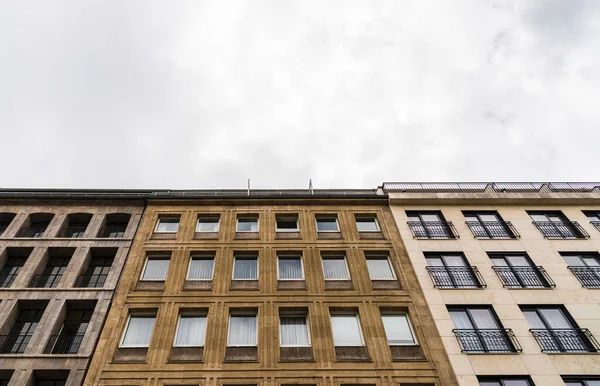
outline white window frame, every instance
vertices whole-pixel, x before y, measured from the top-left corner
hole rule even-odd
[[[346,256],[344,255],[332,255],[326,256],[328,255],[324,256],[321,256],[321,260],[322,266],[323,277],[325,281],[352,281],[352,277],[347,260]],[[349,279],[327,279],[325,274],[324,261],[324,260],[329,259],[339,259],[340,257],[343,258],[348,274]]]
[[[312,347],[311,333],[310,329],[310,325],[308,315],[308,313],[295,315],[293,313],[289,314],[282,314],[280,313],[278,317],[279,321],[279,343],[280,347]],[[308,344],[303,345],[299,344],[289,345],[283,345],[281,341],[282,341],[281,325],[281,317],[302,317],[305,319],[306,325],[307,338]]]
[[[242,255],[238,256],[234,255],[231,277],[233,281],[258,281],[260,276],[260,272],[259,261],[258,255],[254,256],[250,256],[250,255],[246,256]],[[256,260],[257,270],[257,277],[254,279],[239,279],[234,277],[235,269],[235,264],[237,259],[244,260],[249,260],[254,259]]]
[[[141,273],[139,281],[148,282],[166,282],[170,268],[170,260],[171,260],[170,256],[162,256],[158,255],[156,256],[147,256],[144,265],[143,269]],[[169,262],[169,266],[165,277],[163,280],[155,279],[144,279],[144,277],[148,263],[149,260],[163,260],[161,259],[168,260]]]
[[[252,215],[238,215],[236,218],[236,232],[239,233],[258,233],[260,230],[260,217],[261,216],[257,215],[255,217]],[[251,218],[255,219],[257,226],[257,227],[256,231],[240,231],[239,228],[239,224],[240,218],[244,219],[246,218],[250,219]]]
[[[128,314],[128,318],[120,340],[119,348],[147,348],[150,346],[153,336],[154,331],[156,324],[157,315],[152,313],[138,313]],[[150,342],[146,345],[125,345],[124,342],[132,317],[150,317],[148,316],[154,317],[155,321],[152,333],[150,338]]]
[[[208,325],[208,317],[207,313],[200,313],[184,312],[179,314],[176,328],[175,333],[173,340],[173,347],[204,347],[206,342],[206,333]],[[204,340],[201,345],[187,344],[176,344],[180,323],[182,315],[184,317],[203,317],[206,319],[205,323]]]
[[[215,216],[208,214],[200,214],[197,216],[197,220],[195,229],[195,233],[218,233],[220,230],[220,222],[221,216],[219,215],[213,215]],[[218,217],[217,222],[216,220],[217,226],[217,227],[216,231],[210,232],[202,232],[198,230],[198,225],[199,227],[201,217]]]
[[[278,221],[277,217],[288,218],[289,216],[290,220],[293,216],[294,215],[287,215],[281,214],[277,215],[276,213],[275,223],[276,227],[276,232],[299,232],[299,217],[297,214],[295,217],[296,224],[296,228],[294,229],[279,229],[278,226]]]
[[[365,256],[365,260],[367,264],[367,271],[369,275],[369,277],[371,281],[375,280],[380,281],[394,281],[398,280],[397,277],[394,267],[391,262],[389,256],[385,255],[377,256],[379,255],[374,255],[366,254]],[[387,260],[388,265],[392,273],[393,278],[371,278],[371,275],[368,268],[368,260],[383,260],[383,259]]]
[[[229,316],[228,320],[227,341],[227,347],[258,347],[258,340],[259,328],[258,323],[259,319],[258,316],[258,312],[254,313],[234,312],[236,313],[230,313]],[[255,340],[254,344],[250,345],[231,345],[230,342],[231,319],[231,318],[235,316],[254,316],[256,321],[256,329]]]
[[[354,345],[337,345],[334,338],[333,331],[333,324],[331,320],[331,318],[335,317],[336,316],[353,316],[356,318],[358,326],[361,343],[360,347],[366,347],[366,345],[365,340],[363,335],[362,326],[358,312],[353,313],[335,312],[334,313],[330,313],[330,324],[332,335],[331,334],[333,341],[335,347],[358,347]],[[387,340],[387,335],[386,338]]]
[[[303,258],[302,254],[296,255],[291,254],[289,255],[283,254],[281,255],[277,255],[277,259],[276,263],[277,267],[277,280],[282,281],[296,281],[305,280],[305,275],[303,263]],[[292,278],[294,279],[288,279],[280,278],[279,273],[280,273],[279,268],[279,259],[282,258],[287,259],[294,258],[297,257],[300,259],[301,267],[301,271],[302,277],[298,279]]]
[[[375,215],[372,216],[368,215],[356,215],[355,218],[355,222],[359,233],[360,233],[381,232],[381,228],[378,222],[377,216]],[[373,220],[376,226],[376,231],[361,231],[358,227],[358,220],[360,220],[361,219],[366,219]]]
[[[399,344],[390,344],[389,340],[387,336],[387,333],[384,325],[384,333],[386,337],[386,340],[389,346],[419,346],[418,340],[412,325],[408,312],[398,311],[399,312],[390,311],[381,313],[381,317],[388,316],[398,316],[403,315],[407,321],[408,327],[414,342],[413,343]],[[383,325],[383,318],[382,323]]]
[[[339,220],[337,215],[332,215],[322,214],[320,215],[315,215],[315,223],[316,229],[318,233],[340,233],[341,231],[340,232]],[[331,218],[335,219],[337,230],[319,230],[318,226],[319,218],[324,218],[322,219]]]
[[[161,217],[159,216],[155,226],[154,233],[165,234],[177,234],[181,223],[181,217]],[[163,221],[165,220],[177,220],[177,231],[173,232],[163,231],[159,231],[158,228],[162,220]]]
[[[188,281],[198,281],[205,282],[212,281],[214,277],[215,265],[215,254],[211,257],[207,256],[197,255],[191,254],[190,257],[187,270],[186,279]],[[198,260],[212,260],[213,262],[213,268],[212,270],[210,279],[193,279],[189,278],[191,264],[194,258],[198,258]]]

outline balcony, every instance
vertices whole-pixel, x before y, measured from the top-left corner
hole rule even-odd
[[[570,222],[568,221],[561,222],[549,221],[533,221],[534,224],[546,239],[584,239],[590,237],[588,233],[575,221]]]
[[[53,288],[57,286],[63,274],[41,274],[39,275],[34,275],[30,283],[29,288]]]
[[[82,238],[87,228],[87,224],[86,226],[70,226],[65,228],[61,228],[56,237],[61,238]]]
[[[450,221],[408,221],[409,228],[410,228],[414,238],[421,239],[456,239],[460,237],[453,225]]]
[[[80,346],[83,340],[85,333],[81,333],[77,334],[68,334],[52,335],[46,350],[46,354],[77,354]]]
[[[426,268],[434,284],[434,288],[482,288],[486,287],[486,284],[477,268],[473,266],[458,266],[454,267],[436,266],[427,266]]]
[[[590,221],[590,222],[596,229],[600,231],[600,221]],[[0,233],[1,235],[1,231]]]
[[[106,281],[108,274],[93,274],[91,275],[80,275],[77,280],[75,286],[79,288],[99,288],[103,287]]]
[[[510,329],[453,329],[463,353],[514,353],[521,352],[522,350],[512,330]]]
[[[571,271],[580,282],[583,288],[600,288],[600,266],[596,267],[580,266],[567,266]]]
[[[520,267],[500,266],[493,266],[493,268],[505,288],[552,288],[556,286],[543,267],[539,266],[532,267],[524,266]]]
[[[120,226],[116,225],[118,226],[108,226],[104,228],[101,229],[98,235],[99,238],[123,238],[126,230],[126,226]]]
[[[519,238],[520,235],[511,223],[506,221],[488,221],[484,222],[480,221],[466,221],[466,222],[474,237],[478,239],[512,239]]]
[[[16,237],[21,238],[41,238],[46,230],[46,226],[38,226],[36,227],[28,227],[20,229],[16,236]]]
[[[10,273],[12,274],[8,274],[0,275],[0,288],[9,288],[12,284],[18,275],[18,273]]]
[[[18,334],[0,335],[0,354],[23,354],[32,336],[32,332],[31,334]]]
[[[530,329],[532,334],[538,342],[542,352],[547,353],[573,353],[598,352],[599,348],[598,343],[588,329],[574,328],[576,329]]]

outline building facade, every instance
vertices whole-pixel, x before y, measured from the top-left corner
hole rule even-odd
[[[407,251],[460,385],[471,386],[600,385],[600,359],[598,355],[600,331],[600,184],[538,183],[456,183],[385,183],[381,189],[389,195],[390,205]]]
[[[455,385],[455,379],[389,208],[386,195],[375,191],[177,191],[161,193],[149,200],[84,385],[196,385],[211,386],[234,385],[423,385]]]
[[[40,191],[28,190],[14,191],[2,189],[0,193],[0,385],[22,386],[47,385],[81,385],[94,350],[144,207],[143,199],[126,198],[120,193],[81,191]]]

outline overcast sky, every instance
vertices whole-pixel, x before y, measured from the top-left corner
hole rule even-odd
[[[311,177],[316,188],[373,188],[385,181],[561,180],[576,181],[600,179],[598,156],[600,148],[600,1],[512,1],[508,0],[438,1],[320,0],[186,1],[24,1],[0,0],[0,187],[161,188],[244,188],[249,177],[254,188],[306,188]]]

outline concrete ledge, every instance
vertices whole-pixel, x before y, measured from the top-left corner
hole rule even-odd
[[[280,290],[305,290],[307,289],[305,280],[278,280],[277,283],[277,289]]]
[[[259,238],[259,232],[236,232],[235,235],[234,239],[239,240],[258,240]]]
[[[390,346],[390,349],[393,361],[400,361],[421,360],[426,360],[423,350],[420,346]]]
[[[213,285],[212,281],[204,281],[186,280],[184,283],[183,289],[186,290],[212,290]]]
[[[336,361],[370,361],[370,357],[366,346],[336,346],[335,349],[336,357]]]
[[[204,347],[172,347],[169,358],[169,362],[203,362],[203,355]]]
[[[325,289],[328,290],[350,290],[354,289],[353,284],[351,280],[329,280],[325,281]]]
[[[142,348],[118,348],[113,358],[113,362],[135,362],[137,363],[142,362],[146,362],[148,350],[147,346]]]
[[[230,290],[259,290],[259,284],[258,280],[232,280],[230,288]]]
[[[225,362],[258,362],[258,347],[227,347],[225,354]]]
[[[219,238],[219,233],[217,232],[195,232],[193,238],[196,239],[203,239],[218,240]]]
[[[380,240],[384,239],[384,237],[382,233],[380,232],[359,232],[359,235],[360,239],[371,239]]]
[[[314,361],[314,359],[312,347],[280,347],[280,361]]]
[[[317,239],[322,240],[334,240],[343,239],[342,233],[340,232],[317,232]]]
[[[377,290],[386,290],[397,289],[401,289],[400,283],[396,280],[372,280],[372,289]]]
[[[301,235],[300,232],[276,232],[275,239],[280,240],[300,239],[301,239]]]

